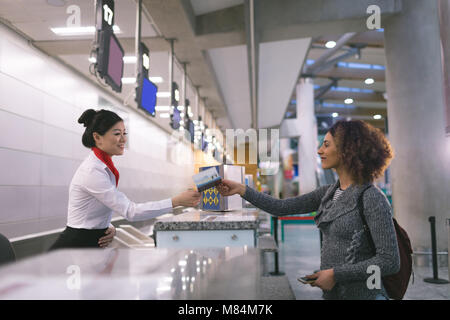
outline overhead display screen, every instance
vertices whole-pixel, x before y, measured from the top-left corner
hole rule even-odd
[[[156,97],[158,89],[156,85],[147,78],[144,78],[143,81],[142,86],[141,97],[139,107],[143,109],[147,112],[153,116],[155,115],[155,109],[157,97]]]
[[[114,34],[111,34],[109,41],[109,47],[108,70],[107,74],[112,81],[114,86],[121,89],[123,72],[124,62],[123,63],[124,52]]]
[[[122,80],[124,65],[123,59],[124,51],[115,35],[113,34],[112,30],[100,31],[100,44],[98,49],[97,62],[97,70],[99,74],[114,91],[121,92],[122,84]]]
[[[177,107],[173,108],[173,114],[171,115],[172,119],[171,126],[173,129],[179,129],[180,125],[181,117],[181,112],[180,112]]]
[[[190,118],[188,121],[188,129],[190,137],[190,141],[193,143],[194,142],[195,130],[195,126],[192,120]]]

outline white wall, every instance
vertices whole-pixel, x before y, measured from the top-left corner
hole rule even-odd
[[[121,106],[119,102],[61,64],[28,45],[26,41],[0,25],[0,229],[0,233],[10,238],[64,227],[67,219],[68,186],[78,166],[90,151],[81,145],[81,136],[85,128],[76,121],[83,111],[88,108],[98,109],[100,97],[110,102],[110,109],[118,111],[125,121],[129,134],[128,148],[123,156],[113,158],[121,177],[118,189],[125,192],[131,200],[139,202],[163,199],[185,189],[191,185],[191,176],[194,171],[193,156],[188,145],[171,141],[171,136],[133,109]]]

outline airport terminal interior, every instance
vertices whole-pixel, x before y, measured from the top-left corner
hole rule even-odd
[[[337,123],[363,121],[389,141],[394,156],[384,172],[372,181],[383,200],[373,204],[374,208],[386,208],[406,232],[411,244],[412,273],[407,280],[403,300],[450,300],[450,0],[13,0],[0,0],[0,269],[0,300],[68,299],[171,300],[327,300],[320,278],[333,266],[335,286],[336,299],[394,297],[376,280],[360,290],[368,296],[350,294],[339,270],[354,270],[362,263],[328,264],[327,251],[338,252],[339,243],[330,244],[328,231],[322,233],[325,192],[308,211],[283,213],[288,202],[279,201],[338,186],[345,203],[357,218],[357,203],[343,186],[343,172],[325,165],[327,159],[318,153]],[[93,246],[77,245],[55,249],[55,245],[76,236],[87,239],[100,229]],[[103,113],[119,118],[102,132],[98,124]],[[297,280],[313,273],[320,274],[319,288]],[[89,109],[111,111],[90,116],[84,112]],[[96,240],[109,234],[106,246],[99,247]],[[115,153],[103,146],[118,141]],[[354,244],[356,229],[346,236]],[[86,133],[95,144],[86,145]],[[238,190],[228,197],[223,190]],[[377,247],[375,256],[387,254]],[[372,231],[374,240],[383,238]]]

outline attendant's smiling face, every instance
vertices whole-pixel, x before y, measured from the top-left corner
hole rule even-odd
[[[335,141],[335,140],[332,135],[328,132],[325,136],[321,147],[319,148],[318,153],[320,156],[322,163],[323,170],[324,169],[337,168],[340,164],[341,161],[340,158]]]
[[[127,133],[123,121],[119,121],[112,127],[102,136],[96,132],[93,133],[94,138],[97,147],[111,156],[116,155],[122,155],[124,152],[125,144],[127,140]]]

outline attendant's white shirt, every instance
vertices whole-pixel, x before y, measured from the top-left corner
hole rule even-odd
[[[71,182],[69,190],[68,219],[67,225],[72,228],[95,229],[99,229],[108,228],[114,211],[130,221],[140,221],[150,219],[166,213],[172,212],[172,203],[171,199],[142,203],[135,203],[131,201],[121,192],[117,190],[116,185],[115,176],[107,166],[91,151],[88,157],[85,159],[77,170]]]

